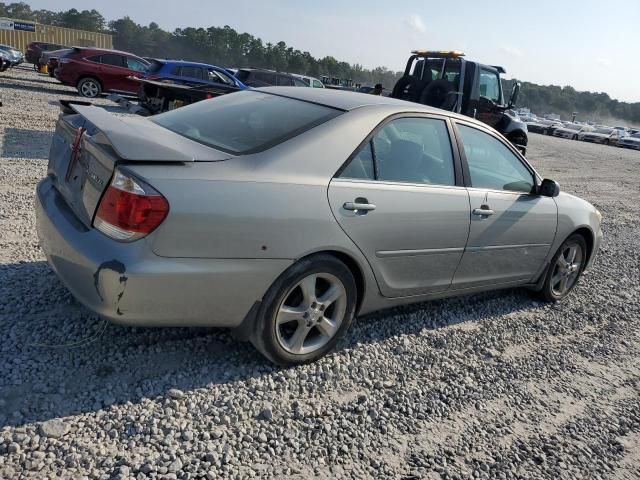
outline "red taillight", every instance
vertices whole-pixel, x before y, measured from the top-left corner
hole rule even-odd
[[[116,170],[112,181],[100,202],[94,221],[94,226],[99,230],[110,237],[122,241],[134,241],[150,233],[162,223],[169,211],[169,205],[166,199],[156,190],[140,181],[120,171]]]

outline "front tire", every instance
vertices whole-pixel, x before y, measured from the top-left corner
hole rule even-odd
[[[301,260],[285,271],[270,288],[263,299],[250,340],[257,349],[272,362],[282,366],[289,366],[307,363],[317,360],[329,352],[348,329],[354,319],[357,296],[357,288],[353,275],[347,266],[331,255],[319,254]]]
[[[573,289],[577,284],[586,265],[587,259],[587,245],[583,236],[578,234],[573,234],[563,243],[554,256],[545,274],[545,279],[542,288],[537,294],[545,301],[550,302],[557,302],[565,298]]]
[[[80,95],[87,98],[95,98],[99,96],[102,91],[102,87],[99,81],[94,78],[88,77],[80,80],[77,85],[77,88]]]

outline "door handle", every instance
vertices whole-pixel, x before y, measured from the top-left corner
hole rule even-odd
[[[353,211],[357,214],[361,214],[361,215],[365,214],[369,211],[375,210],[377,205],[369,203],[367,199],[359,198],[352,202],[345,202],[342,207],[346,210]]]
[[[482,208],[477,208],[473,209],[472,213],[475,215],[480,216],[489,216],[494,214],[495,212],[488,207],[487,205],[484,205],[480,207]]]

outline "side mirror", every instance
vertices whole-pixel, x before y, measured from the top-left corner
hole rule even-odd
[[[539,195],[550,197],[557,197],[560,192],[560,185],[556,181],[549,179],[544,179],[538,189]]]
[[[512,88],[512,90],[508,106],[510,107],[508,108],[513,108],[516,104],[519,94],[521,86],[520,82],[515,82]]]

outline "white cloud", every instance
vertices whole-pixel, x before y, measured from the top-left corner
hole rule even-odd
[[[597,60],[596,58],[596,63],[600,66],[605,67],[609,67],[611,66],[611,62],[609,59],[603,58],[598,58]]]
[[[426,33],[426,27],[424,22],[421,17],[417,14],[413,14],[403,22],[412,30],[417,33]]]
[[[516,58],[520,58],[524,56],[524,52],[520,49],[516,47],[512,46],[499,46],[499,51],[507,56]]]

